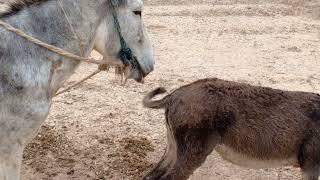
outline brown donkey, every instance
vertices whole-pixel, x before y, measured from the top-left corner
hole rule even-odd
[[[202,164],[210,153],[215,150],[226,160],[235,164],[251,168],[270,168],[284,166],[297,166],[301,168],[303,175],[303,180],[318,180],[320,168],[320,95],[304,92],[295,92],[285,91],[216,79],[204,79],[182,87],[160,100],[150,100],[155,96],[166,92],[164,88],[159,88],[149,93],[144,99],[144,106],[156,109],[165,108],[168,144],[165,154],[153,170],[143,178],[147,180],[185,180]]]

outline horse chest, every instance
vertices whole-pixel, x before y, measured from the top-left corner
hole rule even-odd
[[[293,157],[292,157],[285,159],[260,159],[248,156],[249,155],[242,154],[238,152],[232,148],[229,147],[224,145],[218,145],[215,149],[216,152],[225,160],[237,165],[248,168],[255,169],[272,168],[286,166],[292,166],[297,164],[297,158]]]

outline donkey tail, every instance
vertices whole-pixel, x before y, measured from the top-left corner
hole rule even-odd
[[[168,96],[164,97],[163,99],[151,101],[153,100],[151,99],[158,95],[167,92],[165,88],[161,87],[158,88],[150,92],[144,97],[143,101],[143,105],[148,108],[156,109],[160,109],[165,107],[167,103],[166,100]]]

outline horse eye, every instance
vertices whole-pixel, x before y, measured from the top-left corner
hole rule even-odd
[[[133,11],[133,12],[135,15],[139,15],[141,17],[142,16],[142,12],[140,11]]]

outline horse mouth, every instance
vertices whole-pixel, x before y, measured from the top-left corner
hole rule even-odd
[[[131,66],[134,75],[133,78],[136,82],[140,83],[144,83],[144,78],[149,74],[144,72],[146,71],[144,71],[136,57],[132,58],[134,59],[131,65],[132,67]]]
[[[133,78],[136,82],[143,84],[144,82],[145,74],[143,72],[139,71],[136,73],[139,75]]]

